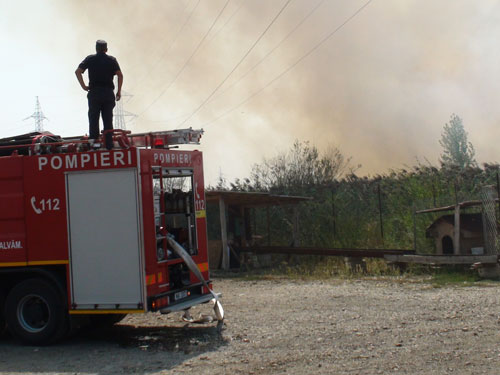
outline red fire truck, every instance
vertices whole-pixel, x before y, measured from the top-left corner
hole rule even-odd
[[[200,151],[185,151],[174,149],[180,144],[199,144],[202,130],[184,130],[134,134],[121,130],[111,130],[114,146],[111,150],[101,149],[102,140],[94,142],[83,137],[63,138],[45,132],[0,139],[0,331],[6,326],[12,335],[25,344],[49,344],[65,336],[78,321],[115,323],[127,314],[159,311],[163,313],[186,310],[195,305],[212,301],[215,305],[216,318],[222,325],[223,311],[216,294],[211,289],[208,270],[206,221],[202,156]]]

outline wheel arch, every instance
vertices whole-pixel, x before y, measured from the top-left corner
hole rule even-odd
[[[63,298],[67,301],[66,274],[66,270],[64,266],[52,266],[48,267],[26,267],[4,268],[0,268],[0,292],[7,296],[9,292],[14,286],[23,281],[28,279],[39,278],[44,279],[54,285]]]

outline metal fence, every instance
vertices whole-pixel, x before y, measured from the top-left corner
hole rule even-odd
[[[497,230],[496,207],[497,195],[496,186],[484,186],[481,191],[482,211],[483,233],[485,245],[485,253],[491,255],[498,254],[498,235]]]

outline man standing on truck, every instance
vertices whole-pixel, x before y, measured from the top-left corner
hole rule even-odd
[[[115,105],[115,99],[113,78],[116,74],[118,77],[118,86],[116,94],[116,100],[120,100],[123,81],[123,76],[118,63],[115,57],[107,55],[107,42],[103,40],[96,40],[96,54],[87,56],[79,65],[75,72],[77,78],[83,90],[88,91],[87,97],[89,109],[88,113],[89,123],[89,138],[95,140],[99,137],[99,117],[102,116],[104,130],[109,130],[113,129],[113,109]],[[111,134],[107,134],[105,139],[106,147],[109,151],[113,147]],[[83,79],[83,74],[88,68],[89,84],[87,87]]]

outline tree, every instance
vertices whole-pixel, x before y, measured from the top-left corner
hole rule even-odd
[[[357,168],[351,166],[351,158],[347,158],[342,154],[340,150],[333,146],[328,147],[322,154],[316,146],[310,145],[309,142],[301,142],[297,140],[288,152],[283,152],[272,158],[264,160],[262,164],[258,164],[253,166],[249,183],[254,187],[254,190],[269,191],[281,194],[305,194],[312,188],[323,187],[331,185],[339,178],[348,173],[353,173]]]
[[[475,153],[473,145],[468,140],[468,135],[464,128],[463,123],[461,118],[454,114],[450,118],[450,122],[445,124],[443,130],[439,143],[443,148],[440,161],[443,167],[448,168],[456,168],[463,170],[469,167],[476,167]]]

